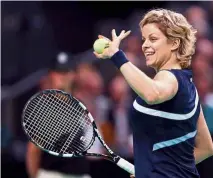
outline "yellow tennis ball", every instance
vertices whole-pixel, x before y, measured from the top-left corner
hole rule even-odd
[[[108,47],[109,47],[109,43],[106,39],[100,38],[102,39],[97,39],[94,43],[93,45],[94,51],[98,53],[99,54],[103,53],[104,49]]]

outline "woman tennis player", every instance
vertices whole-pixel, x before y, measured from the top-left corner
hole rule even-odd
[[[130,31],[127,32],[123,31],[117,37],[115,30],[112,30],[112,41],[108,39],[110,46],[101,54],[94,53],[97,58],[104,59],[109,58],[121,72],[128,83],[138,96],[133,103],[131,123],[133,132],[135,175],[136,178],[195,178],[199,177],[196,164],[213,155],[213,144],[204,118],[197,91],[192,79],[192,71],[190,70],[191,58],[195,51],[196,31],[187,21],[183,15],[166,9],[156,9],[148,12],[144,17],[140,23],[143,43],[142,50],[145,56],[147,66],[156,69],[156,74],[154,79],[149,78],[145,73],[141,71],[128,60],[123,52],[119,49],[119,45],[122,40],[130,34]],[[105,38],[102,35],[98,38]]]

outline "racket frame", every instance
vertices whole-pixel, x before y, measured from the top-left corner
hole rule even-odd
[[[114,153],[108,146],[103,139],[101,135],[91,114],[86,107],[81,101],[69,94],[61,90],[55,89],[47,89],[39,92],[38,92],[29,98],[23,109],[22,114],[22,127],[24,131],[30,142],[31,142],[39,148],[44,151],[54,156],[62,157],[66,158],[79,157],[83,157],[87,156],[92,157],[98,157],[103,158],[112,162],[116,164],[128,172],[134,175],[134,165],[133,165],[124,159]],[[78,103],[84,110],[88,116],[92,124],[93,128],[93,132],[94,132],[92,140],[85,151],[83,152],[77,152],[62,154],[64,153],[59,153],[52,151],[46,149],[41,146],[35,141],[30,137],[25,128],[24,119],[25,112],[28,106],[34,98],[36,98],[40,95],[44,94],[48,94],[51,93],[55,94],[60,93],[68,97]],[[93,143],[94,145],[95,137],[97,137],[105,149],[108,151],[109,155],[107,155],[100,153],[96,153],[86,152],[92,147]]]

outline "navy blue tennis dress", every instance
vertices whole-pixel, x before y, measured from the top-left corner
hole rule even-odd
[[[195,164],[193,152],[195,144],[195,138],[197,131],[196,126],[200,111],[200,106],[198,94],[195,86],[192,80],[192,70],[177,70],[173,69],[169,71],[177,77],[178,85],[178,92],[172,99],[163,103],[154,105],[149,105],[138,96],[133,103],[132,111],[131,123],[133,132],[134,152],[135,176],[137,178],[198,178],[199,176]]]

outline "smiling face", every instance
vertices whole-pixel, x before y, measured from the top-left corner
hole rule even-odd
[[[192,56],[195,52],[195,48],[196,36],[197,31],[192,25],[188,23],[187,19],[180,13],[166,9],[157,8],[149,11],[145,14],[143,18],[140,22],[139,25],[141,29],[142,33],[142,37],[144,38],[144,43],[142,49],[145,54],[147,61],[147,65],[154,68],[156,70],[163,69],[180,68],[184,69],[190,67],[191,63]]]
[[[159,28],[157,24],[155,23],[148,23],[142,27],[142,42],[143,40],[142,50],[145,56],[147,66],[154,68],[156,70],[157,70],[167,63],[170,59],[172,55],[172,44]]]

